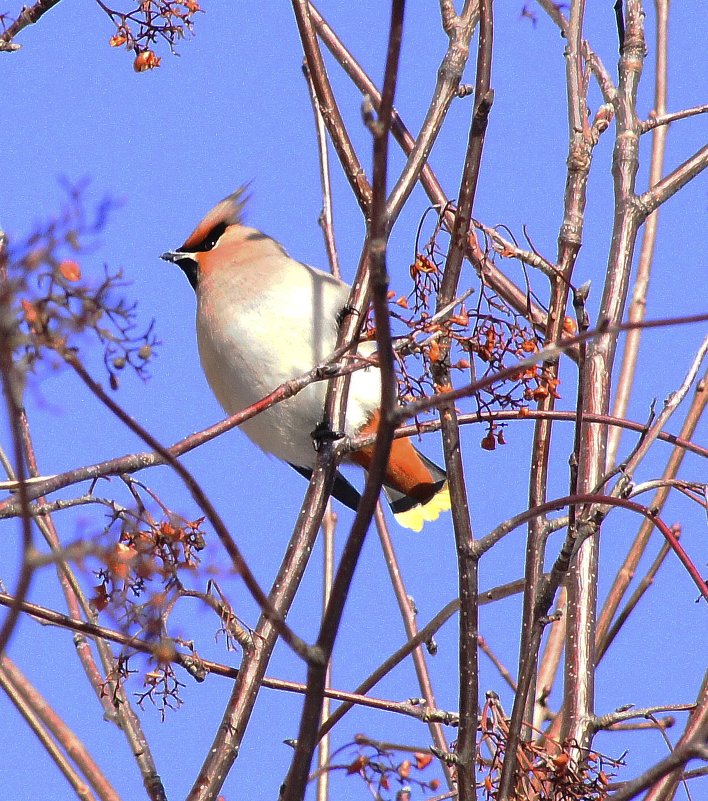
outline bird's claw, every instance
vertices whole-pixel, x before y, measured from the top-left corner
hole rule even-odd
[[[323,420],[311,433],[314,446],[316,452],[319,452],[322,446],[326,442],[332,442],[343,438],[345,433],[333,431],[327,423]]]

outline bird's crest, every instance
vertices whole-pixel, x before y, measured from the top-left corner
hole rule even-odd
[[[227,227],[231,225],[243,225],[243,213],[249,198],[247,193],[248,185],[244,185],[219,203],[207,213],[180,248],[180,252],[204,252],[212,249]]]

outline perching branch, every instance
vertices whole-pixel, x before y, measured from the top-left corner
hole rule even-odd
[[[37,22],[42,16],[58,4],[59,0],[39,0],[33,6],[24,6],[17,18],[12,24],[8,26],[0,36],[0,52],[5,51],[10,52],[18,50],[22,46],[13,42],[14,37],[26,27]]]

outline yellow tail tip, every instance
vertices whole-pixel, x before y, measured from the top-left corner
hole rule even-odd
[[[425,504],[418,504],[410,509],[394,515],[398,524],[416,532],[420,532],[426,522],[433,521],[437,519],[442,512],[448,511],[451,507],[451,502],[449,488],[446,482],[438,493]]]

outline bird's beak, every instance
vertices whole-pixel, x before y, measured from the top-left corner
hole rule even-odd
[[[199,271],[197,258],[195,253],[180,251],[166,251],[159,257],[163,260],[176,264],[184,273],[189,281],[192,287],[196,292],[199,276]]]

